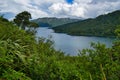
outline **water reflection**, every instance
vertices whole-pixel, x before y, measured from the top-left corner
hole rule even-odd
[[[52,39],[55,43],[54,46],[55,44],[55,49],[60,50],[66,53],[67,54],[73,55],[77,55],[78,54],[78,50],[81,50],[86,48],[90,48],[90,43],[93,42],[97,43],[98,42],[106,44],[107,47],[110,47],[112,44],[113,39],[111,38],[98,37],[94,37],[80,36],[72,36],[65,34],[57,33],[53,33],[55,32],[51,29],[49,29],[45,27],[43,27],[45,28],[42,27],[38,28],[36,36],[41,37],[43,37],[48,38],[51,34],[52,38]]]

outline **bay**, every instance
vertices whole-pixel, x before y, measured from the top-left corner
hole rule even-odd
[[[70,54],[68,55],[76,56],[79,52],[78,50],[86,49],[87,48],[91,48],[90,46],[91,42],[97,43],[99,42],[106,45],[107,47],[111,47],[112,46],[112,42],[115,40],[112,38],[100,37],[96,37],[82,36],[73,36],[62,33],[56,33],[51,29],[50,29],[47,27],[41,27],[37,29],[37,31],[36,36],[39,37],[50,38],[48,37],[52,36],[52,40],[54,41],[54,47],[56,50],[60,50],[64,52],[66,53],[64,54]]]

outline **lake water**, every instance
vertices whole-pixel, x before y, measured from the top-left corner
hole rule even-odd
[[[90,48],[90,43],[93,42],[97,43],[98,42],[105,44],[106,44],[107,48],[108,47],[112,46],[112,43],[114,39],[112,38],[98,37],[94,37],[80,36],[73,36],[65,34],[59,33],[53,33],[55,32],[51,29],[46,28],[48,27],[41,27],[37,29],[37,32],[36,36],[40,37],[49,38],[47,37],[52,36],[52,40],[54,41],[54,46],[56,50],[60,50],[66,53],[67,54],[74,55],[74,56],[78,54],[79,51],[77,50],[81,50],[86,48]]]

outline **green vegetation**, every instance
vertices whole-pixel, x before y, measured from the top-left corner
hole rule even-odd
[[[34,23],[35,22],[31,22],[28,20],[32,18],[30,13],[26,11],[24,11],[20,13],[15,16],[14,23],[22,29],[25,30],[25,27],[38,27],[38,24]]]
[[[79,21],[79,19],[75,19],[65,18],[56,18],[52,17],[54,18],[50,18],[44,17],[46,18],[40,18],[33,20],[32,21],[38,24],[40,25],[38,26],[45,27],[54,27],[65,24],[74,22]]]
[[[35,36],[22,29],[20,29],[12,23],[7,21],[2,18],[0,18],[0,80],[120,80],[120,42],[119,40],[114,43],[112,47],[113,48],[106,48],[105,45],[101,44],[96,44],[92,43],[91,46],[94,48],[90,49],[86,49],[82,51],[80,51],[78,56],[68,56],[63,53],[59,51],[56,51],[53,47],[53,42],[48,39],[39,38],[36,42],[35,37]],[[119,29],[117,29],[116,32],[119,36]]]
[[[66,33],[71,35],[75,35],[90,36],[102,36],[111,37],[115,36],[114,32],[116,28],[116,26],[120,24],[120,12],[119,10],[117,11],[103,15],[101,15],[97,17],[94,19],[88,19],[80,21],[67,24],[59,26],[52,28],[56,31],[54,32]]]

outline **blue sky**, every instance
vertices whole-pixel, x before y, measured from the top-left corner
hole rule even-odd
[[[4,13],[5,14],[4,16],[9,19],[13,19],[15,15],[23,11],[28,11],[32,14],[32,18],[34,19],[44,17],[57,17],[61,18],[65,17],[74,18],[93,18],[97,16],[102,14],[106,14],[113,11],[118,10],[120,9],[120,0],[0,0],[0,11],[1,9],[0,13]]]
[[[69,4],[73,4],[73,1],[75,0],[66,0]]]
[[[4,18],[10,19],[14,17],[16,15],[11,12],[5,12],[0,14],[3,15]]]

